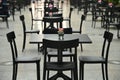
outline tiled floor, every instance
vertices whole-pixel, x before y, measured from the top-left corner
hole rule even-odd
[[[27,43],[25,51],[22,54],[21,52],[22,48],[23,34],[22,29],[22,25],[19,19],[20,14],[17,10],[15,16],[15,21],[12,20],[12,17],[9,18],[9,25],[10,29],[6,28],[6,23],[5,23],[0,20],[0,80],[12,80],[12,62],[11,64],[12,59],[10,47],[8,41],[7,43],[6,34],[7,33],[11,31],[15,31],[16,36],[16,40],[19,54],[32,55],[37,55],[39,54],[43,59],[43,56],[40,51],[39,53],[37,50],[37,45],[29,44],[30,35],[27,35]],[[83,33],[88,35],[91,39],[93,43],[91,44],[84,44],[83,47],[84,51],[82,52],[81,52],[79,47],[78,51],[78,56],[83,55],[87,55],[100,56],[102,47],[103,37],[102,37],[105,30],[105,29],[100,27],[100,22],[97,22],[96,28],[91,27],[91,14],[90,11],[87,15],[87,17],[83,25]],[[108,65],[109,80],[120,80],[120,63],[116,64],[111,63],[111,60],[120,60],[120,39],[117,39],[117,35],[116,37],[117,32],[115,28],[114,30],[113,28],[109,30],[114,34],[114,37],[110,48],[109,55],[109,67]],[[18,75],[17,80],[36,80],[36,66],[33,64],[20,64],[18,70]],[[101,70],[101,66],[99,65],[85,65],[85,80],[102,80]],[[77,10],[75,8],[72,14],[72,26],[74,30],[75,30],[79,29],[80,17],[83,12],[84,11],[80,11],[78,15]],[[31,18],[30,13],[28,9],[31,6],[27,6],[25,10],[22,10],[22,14],[25,15],[26,20],[26,25],[29,30],[31,26]],[[68,16],[68,10],[70,6],[69,5],[69,0],[65,0],[63,6],[64,12],[64,16]],[[34,23],[34,28],[38,28],[41,32],[41,23],[37,22]],[[41,80],[42,80],[42,78],[43,60],[41,60]],[[67,22],[64,22],[64,26],[66,27],[68,26]],[[35,13],[35,15],[41,16],[41,13],[38,12],[38,14]],[[35,6],[32,5],[34,9]],[[39,6],[42,5],[41,3]],[[58,79],[61,80],[63,79]]]

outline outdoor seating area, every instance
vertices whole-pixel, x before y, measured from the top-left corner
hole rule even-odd
[[[71,0],[0,0],[0,52],[0,80],[119,80],[120,78],[120,57],[119,59],[120,53],[120,1],[108,0],[75,0],[77,1]]]

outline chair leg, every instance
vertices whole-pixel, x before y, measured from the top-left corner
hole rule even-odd
[[[104,64],[101,64],[102,70],[103,80],[105,80],[105,76],[104,71],[105,71],[104,66]]]
[[[15,67],[16,68],[15,71],[15,80],[17,80],[17,76],[18,64],[16,64]]]
[[[16,70],[15,65],[13,62],[13,71],[12,80],[15,80],[15,68]]]
[[[23,45],[22,52],[24,51],[26,42],[26,33],[24,33],[23,41]]]
[[[84,64],[81,64],[82,69],[81,67],[82,73],[82,77],[81,75],[82,78],[80,79],[84,80]]]
[[[13,73],[12,80],[16,80],[17,78],[17,70],[18,64],[13,63]]]
[[[92,20],[91,28],[92,26],[93,28],[94,21]]]
[[[120,29],[117,29],[117,37],[120,38],[119,33],[119,31]]]
[[[38,61],[37,64],[37,80],[40,80],[40,65]]]
[[[69,20],[69,28],[71,28],[71,20]]]
[[[75,80],[75,75],[74,77],[75,71],[73,70],[71,70],[71,80]]]
[[[94,22],[94,29],[96,25],[96,19]]]
[[[80,71],[79,69],[79,80],[81,80],[81,71],[82,71],[81,67],[81,63],[78,64],[80,64],[79,67]]]
[[[74,73],[74,80],[78,80],[78,73],[77,68],[75,68]]]
[[[108,64],[106,62],[105,66],[105,70],[106,76],[106,80],[108,80]]]
[[[7,28],[9,28],[8,21],[7,17],[5,17],[6,24]]]
[[[47,80],[49,80],[49,70],[47,70]],[[51,56],[48,56],[48,62],[50,62]]]
[[[31,30],[33,30],[33,21],[32,19],[31,26]]]
[[[80,46],[81,44],[81,50],[83,53],[83,47],[81,42]]]
[[[79,75],[79,80],[84,80],[84,64],[80,62],[80,65],[79,70],[80,68]]]
[[[39,49],[40,45],[38,42],[38,53],[40,50]]]

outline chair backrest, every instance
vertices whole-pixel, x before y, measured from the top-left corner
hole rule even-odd
[[[58,29],[55,28],[51,29],[47,28],[43,30],[43,34],[58,34]],[[63,28],[64,32],[64,34],[72,34],[72,28]]]
[[[11,48],[13,61],[15,61],[15,59],[16,59],[18,55],[17,54],[17,48],[15,40],[16,37],[14,31],[7,33],[7,39],[10,44]]]
[[[83,15],[81,17],[80,28],[79,27],[80,33],[81,34],[82,33],[82,29],[83,21],[84,21],[86,17],[87,16]]]
[[[46,28],[46,22],[51,23],[59,23],[59,27],[62,28],[63,17],[54,17],[52,18],[48,17],[44,17],[43,19],[44,23],[44,28]],[[50,25],[50,27],[54,27],[54,25]]]
[[[107,62],[108,58],[108,55],[111,42],[113,38],[113,34],[107,31],[104,32],[104,37],[103,35],[104,40],[102,50],[102,57],[106,59]]]
[[[69,40],[65,40],[67,41],[61,40],[57,41],[51,40],[43,39],[43,46],[44,52],[43,50],[44,58],[44,62],[46,62],[47,58],[48,50],[46,49],[50,48],[57,49],[57,57],[58,61],[63,61],[61,60],[62,58],[62,54],[63,56],[62,52],[63,54],[64,49],[72,48],[75,49],[71,52],[75,55],[73,56],[77,58],[77,48],[79,44],[79,42],[78,44],[79,39]],[[74,59],[74,62],[77,62],[77,59]]]
[[[21,21],[23,26],[23,30],[25,33],[26,29],[25,20],[24,15],[21,15],[20,18]]]
[[[79,43],[78,44],[79,40],[80,39],[67,40],[60,40],[56,41],[52,40],[43,39],[43,44],[44,48],[52,48],[62,50],[69,48],[74,48],[72,47],[77,48]]]

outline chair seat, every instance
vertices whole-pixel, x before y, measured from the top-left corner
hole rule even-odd
[[[80,56],[79,58],[80,62],[87,63],[105,63],[105,59],[103,57],[91,56]]]
[[[75,54],[68,51],[64,51],[63,54],[63,56],[73,56]],[[50,52],[49,51],[48,56],[51,56],[56,57],[57,55],[57,50],[56,52],[54,51],[55,52]]]
[[[46,67],[49,71],[49,69],[52,70],[58,70],[56,71],[61,70],[68,70],[75,69],[75,63],[73,62],[64,62],[60,63],[56,62],[47,62],[46,65],[48,67]]]
[[[39,33],[41,31],[37,30],[27,30],[26,33]]]
[[[15,61],[17,62],[26,63],[31,62],[29,63],[33,62],[40,61],[41,57],[40,59],[40,56],[19,56],[21,57],[17,57]]]

